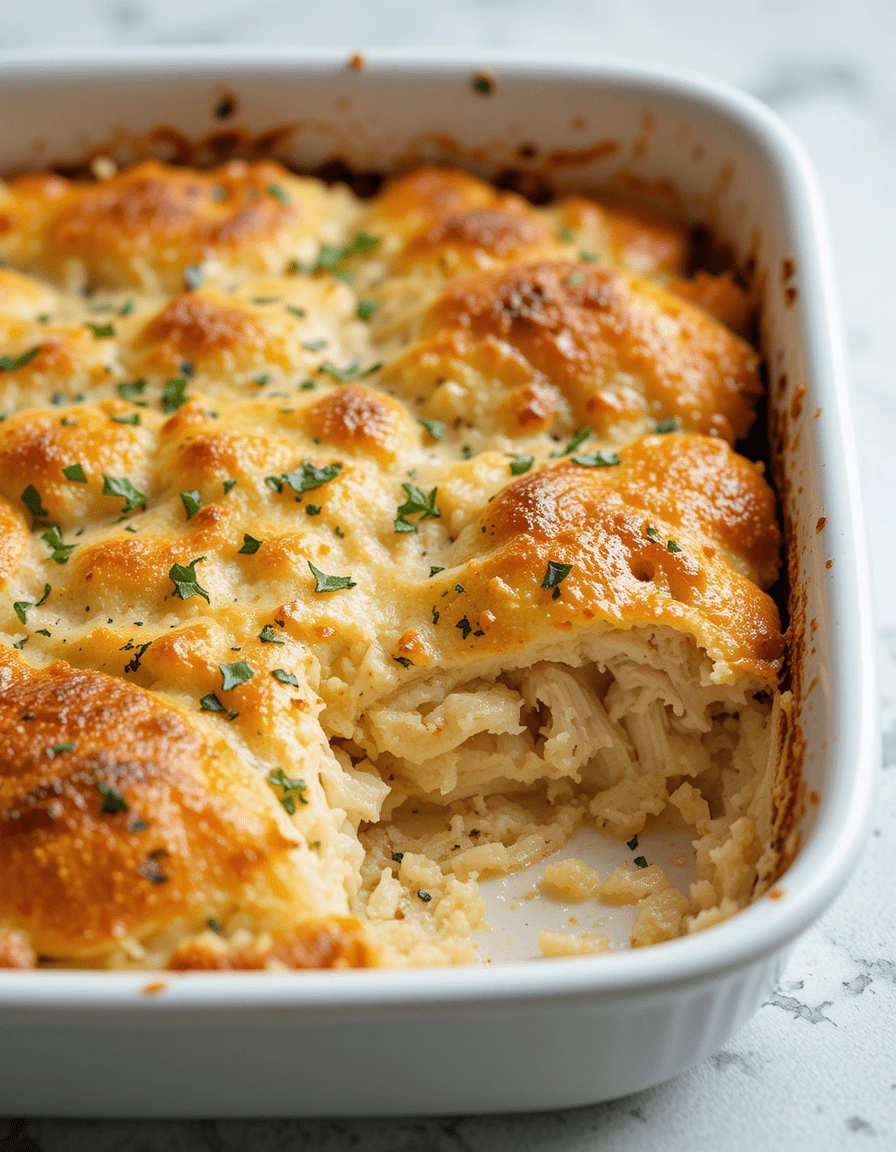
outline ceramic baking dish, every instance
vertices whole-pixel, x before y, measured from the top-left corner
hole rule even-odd
[[[326,52],[156,49],[122,54],[1,56],[0,61],[0,172],[80,161],[110,150],[123,161],[150,148],[163,158],[201,162],[238,152],[273,153],[307,169],[338,158],[362,172],[430,158],[453,160],[526,189],[620,187],[661,199],[694,221],[704,221],[763,289],[763,346],[769,368],[771,424],[790,544],[795,670],[803,689],[799,712],[805,804],[796,859],[770,894],[732,920],[698,935],[635,952],[550,962],[508,962],[467,969],[337,973],[160,975],[38,971],[0,973],[0,1114],[215,1116],[450,1113],[554,1108],[593,1102],[650,1086],[708,1055],[751,1017],[777,979],[793,941],[829,904],[851,871],[864,833],[876,753],[874,663],[858,481],[830,260],[818,191],[802,150],[778,120],[758,102],[713,82],[666,70],[614,63],[540,64],[496,57]]]

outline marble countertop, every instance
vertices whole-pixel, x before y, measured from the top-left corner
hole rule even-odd
[[[825,1150],[896,1147],[896,903],[889,895],[896,887],[896,657],[896,602],[886,577],[896,569],[892,481],[886,481],[896,439],[896,380],[886,352],[896,309],[896,5],[886,0],[743,0],[738,4],[699,0],[559,0],[448,0],[438,5],[416,0],[334,0],[314,5],[284,0],[33,0],[0,6],[0,47],[173,43],[287,43],[352,47],[406,45],[510,48],[557,56],[584,52],[642,58],[695,68],[748,89],[780,113],[807,145],[820,174],[830,218],[848,342],[878,623],[884,745],[873,831],[856,875],[833,907],[797,945],[779,987],[752,1022],[721,1052],[670,1083],[611,1103],[573,1111],[514,1117],[352,1121],[160,1122],[0,1121],[0,1152],[202,1152],[365,1149],[374,1152],[501,1152],[505,1150],[713,1152],[778,1148]]]

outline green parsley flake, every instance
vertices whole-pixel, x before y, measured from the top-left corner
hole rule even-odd
[[[123,796],[113,788],[102,782],[98,782],[97,787],[103,799],[100,811],[104,814],[112,814],[125,813],[129,811],[130,806]]]
[[[575,432],[572,438],[563,450],[550,453],[551,458],[560,458],[574,453],[579,446],[593,434],[590,429],[584,428]]]
[[[405,517],[409,515],[419,514],[418,523],[430,518],[440,518],[440,513],[435,504],[437,493],[437,488],[433,488],[426,496],[421,489],[410,483],[402,483],[407,498],[405,502],[397,508],[394,524],[394,531],[398,533],[418,532],[417,526],[407,521]]]
[[[678,425],[677,419],[673,417],[662,421],[657,424],[654,430],[656,434],[669,434],[677,431]]]
[[[326,593],[353,588],[357,584],[348,576],[338,576],[326,575],[318,569],[309,561],[309,567],[315,579],[316,585],[314,589],[315,593]]]
[[[187,520],[191,519],[201,508],[201,493],[197,490],[186,492],[182,491],[179,494],[185,508]]]
[[[13,606],[15,613],[20,621],[23,625],[27,624],[26,614],[28,609],[41,606],[47,599],[51,591],[51,585],[46,582],[41,598],[36,602],[30,602],[22,601],[14,602]]]
[[[257,539],[245,532],[242,547],[238,550],[238,554],[244,554],[251,555],[257,553],[264,542]]]
[[[200,710],[223,714],[228,721],[232,721],[238,716],[238,712],[225,708],[215,693],[210,693],[200,699]]]
[[[426,419],[422,418],[418,421],[435,441],[443,441],[447,431],[447,426],[443,421],[432,419]]]
[[[281,793],[278,798],[285,811],[291,816],[295,814],[297,803],[305,806],[308,802],[304,795],[308,785],[300,778],[290,779],[280,767],[269,772],[266,780],[276,789],[280,789]]]
[[[30,349],[18,357],[0,356],[0,371],[14,371],[19,369],[31,361],[41,351],[42,345],[38,345]]]
[[[320,505],[312,504],[308,504],[305,508],[306,514],[310,516],[315,516],[320,514],[322,509]]]
[[[295,675],[280,668],[272,670],[272,676],[280,682],[286,684],[296,687],[298,687],[299,683]]]
[[[21,500],[32,514],[35,518],[45,518],[50,514],[43,508],[41,497],[36,487],[29,484],[21,494]]]
[[[648,867],[647,859],[643,856],[639,856],[634,859],[634,863],[637,867],[642,869]]]
[[[223,481],[222,484],[224,495],[227,495],[236,486],[238,482],[236,479],[228,478]]]
[[[221,923],[217,920],[213,918],[208,918],[206,921],[206,927],[213,932],[220,934],[223,930]]]
[[[393,657],[393,660],[399,664],[406,669],[412,666],[411,660],[405,657]]]
[[[288,192],[281,186],[275,183],[269,184],[267,189],[270,195],[285,205],[290,203],[290,198]]]
[[[360,369],[360,361],[356,358],[344,369],[339,368],[328,361],[324,361],[318,368],[318,372],[329,375],[333,379],[341,383],[351,383],[370,376],[380,369],[382,363],[376,363],[365,369]]]
[[[145,494],[136,489],[132,483],[126,478],[112,477],[104,474],[102,494],[106,496],[121,498],[125,501],[122,510],[122,514],[127,515],[142,506],[145,510],[147,502]]]
[[[460,629],[464,640],[469,636],[472,631],[472,626],[465,615],[455,626],[456,628]]]
[[[135,381],[118,383],[117,389],[122,398],[131,402],[135,401],[145,392],[146,384],[145,380],[140,379]]]
[[[68,545],[64,544],[60,530],[57,526],[53,526],[41,535],[41,539],[46,543],[51,553],[49,559],[59,564],[66,563],[77,545]]]
[[[135,412],[130,414],[113,415],[110,417],[111,421],[117,423],[125,425],[137,426],[141,424],[140,414]]]
[[[404,853],[396,851],[391,851],[391,859],[399,864],[403,861]]]
[[[118,316],[126,316],[132,313],[135,305],[133,300],[126,300],[118,309]]]
[[[102,324],[104,325],[88,322],[85,325],[93,334],[95,338],[100,339],[112,338],[115,334],[115,330],[113,324]]]
[[[81,483],[86,483],[87,480],[83,465],[79,463],[76,463],[62,468],[61,470],[66,479],[72,482]]]
[[[638,848],[639,844],[638,836],[636,834],[631,840],[627,842],[627,845],[631,851],[635,851]]]
[[[199,585],[196,570],[196,565],[205,560],[205,555],[194,558],[188,565],[174,563],[169,571],[169,577],[176,588],[174,594],[183,600],[187,600],[196,595],[200,596],[210,603],[209,593]]]
[[[645,529],[646,536],[653,542],[659,542],[660,538],[660,534],[656,527],[650,524],[648,524]]]
[[[429,577],[431,578],[435,575],[445,570],[444,567],[434,566],[430,567]]]
[[[573,272],[567,277],[566,282],[568,286],[579,286],[585,283],[585,279],[584,274],[579,272]]]
[[[299,307],[292,305],[286,305],[286,311],[299,318],[304,318],[308,315],[305,310]]]
[[[262,642],[278,644],[283,644],[285,643],[284,639],[276,634],[270,625],[264,625],[258,639]]]
[[[419,889],[416,894],[422,902],[427,903],[432,900],[432,895],[427,890]]]
[[[366,321],[370,319],[378,309],[379,305],[378,301],[371,299],[362,299],[357,302],[356,315],[359,320]]]
[[[615,452],[598,450],[589,454],[575,455],[572,458],[573,463],[583,467],[604,467],[613,466],[621,464],[621,459]]]
[[[304,493],[318,488],[336,478],[341,471],[343,466],[338,461],[318,468],[306,461],[302,465],[290,472],[266,478],[266,483],[280,492],[285,483],[296,493],[300,495]]]
[[[254,672],[245,659],[231,664],[218,664],[219,669],[222,675],[222,691],[231,691],[246,682],[253,677]]]
[[[547,589],[554,589],[553,599],[558,599],[560,595],[560,590],[559,585],[569,574],[573,568],[573,564],[560,563],[552,560],[548,562],[546,573],[543,579],[541,587]]]
[[[523,475],[531,469],[534,463],[534,456],[530,455],[526,456],[516,456],[509,464],[511,474],[515,476]]]
[[[312,273],[320,271],[326,271],[337,273],[340,265],[354,255],[365,253],[377,247],[382,242],[380,238],[360,231],[347,246],[340,246],[324,245],[320,248],[317,261],[309,267],[296,266],[297,270]]]
[[[327,346],[327,341],[320,338],[319,340],[302,342],[302,347],[309,352],[315,352],[324,350]]]
[[[75,747],[75,741],[67,741],[58,743],[50,746],[45,749],[45,753],[48,758],[52,759],[59,755],[72,751]]]
[[[162,389],[161,398],[163,413],[171,415],[187,401],[186,395],[187,381],[186,377],[176,377],[167,381]]]
[[[185,287],[190,291],[194,291],[201,286],[203,279],[203,267],[199,264],[193,264],[185,267],[183,271],[183,279]]]
[[[564,227],[557,232],[557,239],[564,243],[572,243],[574,239],[574,234],[571,229]]]
[[[258,387],[263,387],[270,383],[271,379],[270,374],[260,374],[260,375],[253,377],[251,382]]]
[[[683,551],[681,547],[676,540],[670,538],[667,541],[667,548],[669,552],[674,553],[680,553]]]

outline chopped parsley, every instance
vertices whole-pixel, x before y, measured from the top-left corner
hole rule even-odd
[[[257,539],[246,533],[244,533],[243,543],[240,549],[238,550],[238,554],[245,554],[249,555],[257,553],[264,542]]]
[[[267,780],[275,789],[281,789],[278,799],[285,810],[290,816],[294,815],[298,804],[305,806],[308,802],[304,795],[308,785],[301,778],[291,779],[286,775],[282,768],[277,768],[268,773]]]
[[[102,797],[101,813],[106,814],[112,814],[125,813],[129,811],[130,806],[123,796],[116,790],[110,786],[102,782],[98,782],[97,787]]]
[[[42,344],[34,347],[17,357],[12,357],[4,355],[0,357],[0,371],[14,371],[19,369],[29,363],[41,350]]]
[[[372,317],[379,307],[378,301],[371,299],[362,299],[357,302],[356,315],[359,320],[366,321]]]
[[[405,502],[397,508],[394,523],[394,531],[398,533],[418,532],[417,526],[406,520],[405,516],[419,514],[418,523],[430,518],[440,518],[440,513],[435,504],[437,493],[437,488],[433,488],[428,495],[424,494],[421,489],[410,483],[402,483],[407,498]]]
[[[285,643],[284,639],[275,633],[270,625],[264,625],[258,639],[263,642],[278,644],[283,644]]]
[[[631,840],[626,843],[628,847],[631,851],[635,851],[638,848],[639,844],[638,836],[636,834]]]
[[[674,553],[680,553],[683,551],[681,547],[676,540],[671,538],[667,540],[667,548],[669,552]]]
[[[610,451],[604,451],[598,450],[591,453],[572,456],[572,461],[576,464],[585,467],[602,467],[613,466],[621,464],[621,459],[617,453]]]
[[[197,490],[186,492],[183,491],[179,493],[180,497],[185,508],[187,519],[191,519],[201,508],[201,493]]]
[[[433,625],[437,625],[439,623],[440,615],[439,611],[434,607],[432,609],[432,617]]]
[[[324,350],[327,346],[327,341],[320,338],[319,340],[302,342],[303,349],[310,352],[315,352]]]
[[[429,577],[431,578],[435,575],[445,570],[444,567],[434,566],[430,567]]]
[[[201,710],[224,714],[225,718],[229,721],[233,720],[238,716],[238,712],[225,708],[215,693],[210,693],[201,698],[199,703]]]
[[[660,534],[656,527],[650,524],[648,524],[645,529],[646,536],[653,542],[659,542],[660,538]]]
[[[183,279],[185,287],[189,291],[193,291],[197,289],[201,286],[203,279],[203,269],[201,264],[193,264],[185,267],[183,271]]]
[[[336,272],[341,264],[354,255],[366,253],[377,247],[381,242],[381,238],[361,231],[345,246],[322,245],[319,251],[317,261],[311,266],[303,266],[296,264],[296,270],[311,273],[322,271]]]
[[[324,361],[318,368],[318,372],[329,375],[333,379],[341,383],[350,383],[370,376],[381,368],[381,363],[376,363],[365,369],[360,369],[360,361],[356,358],[344,369],[339,368],[328,361]]]
[[[72,751],[75,747],[75,741],[65,741],[50,746],[45,749],[45,753],[48,758],[52,759],[59,755]]]
[[[230,691],[245,683],[254,676],[254,672],[245,659],[231,664],[218,664],[219,669],[222,675],[222,691]]]
[[[554,589],[553,595],[552,599],[558,599],[560,595],[560,590],[559,586],[563,580],[567,577],[573,568],[573,564],[562,563],[551,560],[548,563],[547,569],[541,587],[547,589]]]
[[[312,504],[308,504],[305,508],[306,514],[310,516],[315,516],[320,514],[322,509],[320,505]]]
[[[135,672],[139,669],[143,657],[145,653],[152,644],[152,641],[148,641],[143,644],[137,646],[135,654],[124,667],[124,673]],[[129,641],[128,645],[125,646],[125,650],[130,650],[133,642]]]
[[[574,239],[574,234],[572,230],[566,227],[560,229],[556,236],[558,240],[564,243],[572,243]]]
[[[526,456],[516,456],[509,464],[511,474],[515,476],[519,476],[524,474],[530,470],[534,463],[534,456],[530,455]]]
[[[280,297],[272,296],[259,296],[252,298],[252,303],[259,306],[272,304],[278,301]]]
[[[280,682],[286,684],[296,687],[298,687],[299,683],[295,675],[280,668],[272,670],[272,676]]]
[[[140,874],[146,879],[155,884],[161,884],[165,883],[169,880],[169,876],[162,871],[156,856],[166,854],[164,850],[156,850],[156,853],[151,853],[149,857],[140,868]]]
[[[285,483],[299,495],[318,488],[336,478],[341,471],[343,466],[338,461],[319,468],[306,461],[292,472],[266,477],[266,483],[277,491],[281,491]]]
[[[393,657],[393,660],[399,664],[406,669],[412,666],[411,660],[405,657]]]
[[[348,576],[340,576],[326,575],[318,569],[309,561],[309,567],[315,579],[316,585],[314,591],[318,593],[326,593],[353,588],[357,584]]]
[[[139,413],[133,412],[135,413],[128,414],[112,415],[110,418],[112,422],[127,425],[138,426],[141,422]]]
[[[28,609],[40,606],[45,602],[51,591],[51,585],[45,584],[43,593],[40,599],[36,602],[20,601],[14,602],[13,606],[15,613],[20,621],[23,625],[27,624],[26,614]]]
[[[134,309],[134,300],[126,300],[118,309],[118,316],[126,316],[131,314]]]
[[[145,494],[136,489],[132,483],[126,478],[112,477],[104,474],[102,495],[120,498],[124,500],[124,504],[122,508],[122,514],[127,515],[142,506],[145,510],[147,502]]]
[[[647,868],[648,864],[646,858],[643,856],[639,856],[634,859],[634,864],[639,868]]]
[[[172,414],[187,401],[186,393],[187,381],[186,377],[175,377],[167,381],[162,390],[161,399],[164,414]]]
[[[206,927],[212,931],[219,934],[223,931],[221,923],[217,920],[213,918],[208,918],[206,921]]]
[[[135,401],[145,392],[146,384],[145,380],[141,379],[129,382],[122,382],[117,385],[117,389],[122,398],[128,401]]]
[[[566,282],[568,286],[579,286],[583,284],[585,280],[584,274],[580,272],[573,272],[567,277]]]
[[[169,577],[176,588],[174,594],[183,600],[187,600],[196,595],[200,596],[210,603],[209,593],[199,585],[196,570],[196,565],[205,560],[205,555],[194,558],[188,565],[174,563],[169,571]]]
[[[232,478],[223,480],[222,484],[224,495],[227,495],[237,484],[237,480]]]
[[[41,539],[46,543],[51,553],[49,559],[59,564],[66,563],[77,545],[68,545],[64,544],[60,530],[57,526],[53,526],[41,535]]]
[[[290,204],[290,198],[288,192],[281,186],[275,183],[270,183],[267,189],[268,193],[283,204]]]
[[[463,639],[466,639],[472,631],[472,626],[465,615],[456,625],[456,628],[461,630]]]
[[[420,418],[419,422],[434,440],[439,441],[443,440],[447,431],[447,426],[443,421],[432,419]]]
[[[91,322],[87,322],[84,326],[90,329],[95,338],[100,339],[112,338],[115,334],[115,330],[113,324],[99,324]]]
[[[419,889],[416,894],[422,902],[427,903],[432,900],[432,895],[427,890]]]
[[[654,430],[656,434],[668,434],[676,431],[678,427],[678,423],[677,419],[673,417],[662,421],[657,424]]]
[[[76,463],[62,468],[61,470],[66,479],[72,482],[81,483],[86,483],[87,479],[82,463]]]
[[[34,485],[28,485],[22,493],[21,498],[22,501],[35,518],[45,518],[50,514],[43,508],[40,494]]]
[[[574,453],[578,447],[592,435],[591,429],[584,428],[575,432],[573,436],[565,448],[561,451],[551,452],[551,458],[560,458]]]
[[[258,387],[263,387],[270,383],[271,379],[269,374],[264,373],[257,376],[253,377],[251,382]]]
[[[404,853],[395,851],[391,851],[391,859],[399,864],[403,861]]]
[[[286,305],[286,311],[299,318],[304,318],[308,315],[305,310],[299,307],[292,305]]]
[[[600,263],[600,258],[597,254],[587,251],[581,250],[578,255],[580,260],[587,263]]]

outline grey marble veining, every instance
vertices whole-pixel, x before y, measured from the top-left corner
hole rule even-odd
[[[446,0],[438,5],[419,0],[335,0],[315,5],[278,0],[35,0],[0,5],[0,47],[21,46],[207,42],[363,46],[404,44],[518,48],[555,56],[568,52],[639,57],[692,67],[745,87],[773,106],[803,139],[819,171],[830,216],[848,343],[879,626],[884,752],[873,829],[857,874],[832,909],[796,946],[780,986],[754,1020],[722,1051],[682,1077],[649,1091],[598,1107],[532,1116],[417,1120],[121,1123],[0,1120],[0,1152],[217,1152],[368,1149],[372,1152],[507,1152],[511,1150],[711,1152],[768,1149],[895,1148],[896,1144],[896,789],[896,604],[891,581],[896,564],[892,465],[896,440],[896,378],[890,349],[896,306],[896,4],[889,0],[743,0],[738,4],[708,0],[551,0]]]

